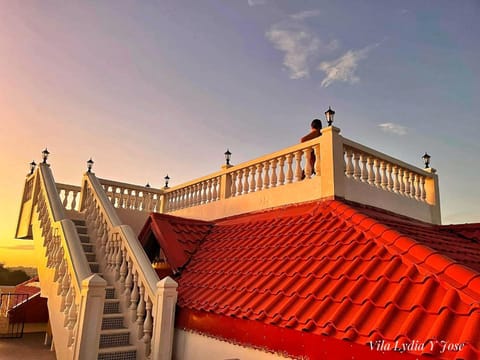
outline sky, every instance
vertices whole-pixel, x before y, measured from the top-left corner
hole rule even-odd
[[[345,137],[407,162],[421,167],[424,151],[431,155],[431,165],[439,171],[442,223],[480,222],[479,114],[480,110],[480,2],[476,0],[353,1],[331,0],[210,0],[106,1],[0,1],[0,261],[9,265],[34,265],[32,241],[14,239],[25,176],[32,160],[39,162],[45,146],[51,153],[49,161],[57,182],[79,185],[88,159],[93,157],[95,174],[99,177],[142,185],[162,186],[167,172],[173,186],[221,169],[227,147],[232,153],[232,163],[240,163],[293,145],[307,132],[312,118],[322,118],[329,105],[336,111],[335,123]]]

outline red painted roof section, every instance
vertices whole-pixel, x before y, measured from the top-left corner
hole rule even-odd
[[[387,344],[421,342],[429,345],[412,353],[449,358],[480,359],[480,249],[478,238],[480,223],[462,227],[432,225],[383,211],[335,200],[289,206],[269,211],[247,214],[216,221],[205,234],[198,248],[178,278],[178,300],[179,312],[200,312],[253,321],[286,329],[363,344],[377,344],[382,340]],[[188,233],[194,221],[170,217],[166,222],[173,221],[177,233]],[[157,229],[163,237],[162,242],[174,247],[178,244],[177,238],[164,235],[164,222]],[[467,344],[459,348],[442,351],[442,340],[452,344]],[[287,351],[292,348],[287,347],[270,351]]]
[[[209,222],[202,221],[177,217],[164,214],[152,213],[149,216],[139,235],[139,239],[144,247],[152,233],[162,249],[173,271],[176,272],[185,265],[196,250],[199,244],[206,236],[209,232],[213,224]]]

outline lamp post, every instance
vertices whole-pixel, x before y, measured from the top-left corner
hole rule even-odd
[[[91,173],[91,170],[93,166],[94,162],[91,157],[87,162],[87,172],[90,173]]]
[[[168,175],[168,174],[164,177],[165,183],[165,184],[164,188],[168,188],[169,187],[168,185],[170,178]]]
[[[35,161],[33,161],[29,164],[30,166],[30,175],[32,175],[34,171],[37,164],[36,165]]]
[[[230,152],[228,148],[227,147],[227,151],[223,154],[225,155],[226,165],[228,166],[230,165],[230,161],[232,153]]]
[[[42,156],[43,162],[45,165],[47,162],[48,157],[50,153],[46,147],[42,152]]]
[[[428,169],[430,164],[430,160],[431,156],[426,152],[425,153],[422,157],[423,160],[425,165],[425,169]]]
[[[331,126],[334,120],[335,111],[331,109],[330,105],[329,108],[325,113],[326,119],[328,126]]]

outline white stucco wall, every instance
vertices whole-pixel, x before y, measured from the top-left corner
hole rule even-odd
[[[196,333],[175,329],[174,342],[173,359],[178,360],[196,360],[200,359],[217,360],[259,360],[288,359],[280,355],[238,345]]]

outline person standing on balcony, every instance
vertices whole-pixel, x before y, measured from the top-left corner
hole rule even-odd
[[[305,142],[318,137],[321,136],[321,132],[322,126],[321,120],[317,119],[314,119],[311,123],[311,131],[300,139],[300,142]],[[313,149],[311,152],[310,161],[312,172],[312,174],[315,174],[314,167],[316,158]],[[304,171],[303,174],[302,179],[305,177]]]
[[[317,119],[314,119],[311,123],[311,132],[301,138],[300,141],[301,142],[305,142],[307,141],[315,138],[321,136],[321,132],[322,126],[321,120]]]

